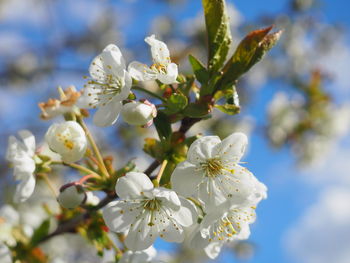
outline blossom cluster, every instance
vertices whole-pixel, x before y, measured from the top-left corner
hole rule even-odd
[[[121,52],[117,46],[109,45],[92,62],[89,69],[90,76],[81,92],[72,87],[65,91],[60,89],[60,100],[51,99],[46,103],[39,103],[42,113],[41,117],[46,120],[62,115],[66,121],[52,124],[46,132],[45,143],[56,159],[43,153],[42,147],[37,147],[33,134],[25,130],[19,132],[20,140],[11,135],[6,159],[13,164],[15,180],[19,181],[14,197],[14,203],[22,203],[28,200],[34,192],[37,179],[42,178],[48,180],[47,175],[53,165],[68,166],[85,174],[80,180],[63,185],[56,198],[63,212],[67,209],[87,208],[82,204],[103,207],[102,217],[109,230],[123,236],[122,240],[125,250],[122,256],[118,255],[121,262],[157,262],[153,254],[153,244],[158,237],[168,242],[181,243],[198,251],[202,251],[211,259],[217,257],[223,245],[248,238],[250,234],[250,224],[256,220],[255,209],[259,202],[267,196],[267,189],[241,162],[248,140],[244,133],[234,133],[222,140],[217,136],[203,136],[192,142],[183,161],[178,163],[171,173],[168,182],[160,183],[165,167],[161,166],[156,179],[135,169],[121,174],[111,173],[83,119],[88,115],[86,108],[97,109],[92,122],[98,126],[108,126],[114,124],[120,113],[126,123],[146,128],[150,126],[157,115],[157,107],[144,98],[138,101],[131,91],[133,81],[157,80],[165,85],[177,84],[178,72],[177,65],[171,62],[169,51],[165,43],[158,40],[152,35],[144,40],[150,45],[153,62],[151,67],[134,61],[127,67]],[[91,200],[92,191],[100,191],[108,194],[112,191],[117,199],[101,206]],[[0,240],[0,249],[3,262],[11,262],[10,247],[17,243],[6,240]],[[88,165],[77,164],[84,159]],[[62,262],[56,258],[51,262]]]

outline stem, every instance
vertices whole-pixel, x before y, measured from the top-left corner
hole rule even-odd
[[[90,174],[97,178],[100,178],[100,175],[93,171],[85,167],[75,163],[67,163],[60,161],[54,161],[50,163],[54,165],[61,165],[68,166],[72,168],[87,174]]]
[[[156,161],[152,161],[154,162],[150,164],[150,166],[143,172],[147,175],[150,176],[150,175],[159,165],[160,164],[159,161],[155,160]]]
[[[167,159],[163,160],[163,161],[157,176],[156,179],[158,182],[159,184],[161,179],[161,178],[168,163],[168,160]]]
[[[91,178],[95,178],[97,177],[93,174],[89,174],[85,176],[84,176],[78,181],[76,182],[81,185],[82,184],[86,181]]]
[[[117,254],[117,255],[122,256],[123,254],[122,250],[118,247],[108,235],[106,235],[108,239],[109,240],[112,247],[115,251]]]
[[[135,90],[136,90],[149,94],[149,95],[154,97],[157,98],[163,102],[166,102],[166,100],[162,97],[161,96],[154,93],[148,90],[138,86],[133,86],[132,89]]]
[[[76,227],[84,221],[90,218],[90,214],[92,211],[96,211],[100,209],[106,205],[110,202],[114,200],[117,196],[115,193],[107,195],[103,200],[101,200],[99,204],[88,211],[85,212],[73,218],[66,222],[59,224],[56,230],[50,234],[42,238],[38,243],[42,243],[56,236],[60,235],[64,233],[75,232]]]
[[[55,188],[48,177],[48,175],[46,174],[37,174],[42,178],[43,178],[48,187],[52,193],[55,199],[56,199],[58,194],[57,193],[56,189]]]
[[[90,143],[93,149],[94,153],[97,158],[99,164],[99,168],[103,174],[103,175],[107,177],[107,178],[110,177],[105,165],[101,154],[89,130],[84,121],[81,117],[78,117],[78,122],[83,128]]]

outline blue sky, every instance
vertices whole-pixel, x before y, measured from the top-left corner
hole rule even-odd
[[[248,262],[255,263],[269,263],[273,262],[286,263],[295,263],[297,257],[292,257],[287,245],[290,231],[298,230],[296,227],[310,207],[319,201],[326,188],[327,180],[321,182],[317,179],[312,182],[304,176],[317,173],[315,170],[303,171],[298,170],[290,153],[287,149],[276,151],[271,149],[260,134],[253,133],[250,140],[250,148],[245,160],[249,169],[262,181],[269,187],[269,196],[267,200],[262,201],[257,210],[258,219],[252,228],[251,240],[256,246],[256,255]],[[119,28],[125,35],[125,43],[126,47],[135,45],[135,43],[142,42],[144,37],[150,33],[151,20],[158,15],[168,15],[180,21],[184,19],[191,18],[201,12],[201,1],[184,1],[171,7],[154,0],[147,1],[141,0],[137,1],[121,1],[114,5],[116,15],[119,19]],[[53,39],[64,28],[78,31],[87,26],[82,14],[81,24],[69,24],[69,14],[76,14],[75,10],[67,11],[65,6],[68,0],[57,3],[58,13],[64,17],[61,22],[60,17],[53,17],[56,26],[53,30],[48,25],[45,31],[39,31],[37,27],[32,27],[22,23],[11,22],[0,26],[0,33],[7,32],[15,32],[27,37],[37,44],[38,48],[49,32]],[[0,115],[0,124],[10,126],[9,130],[14,131],[22,128],[21,123],[30,116],[39,114],[35,103],[46,96],[48,88],[33,87],[28,93],[7,92],[8,104],[21,102],[21,112],[10,116],[11,110],[6,114]],[[238,0],[232,2],[247,21],[254,20],[263,13],[277,14],[285,10],[287,1],[283,0]],[[325,1],[320,6],[316,14],[323,20],[332,24],[338,23],[350,27],[349,9],[350,5],[346,0]],[[263,125],[265,121],[264,110],[267,102],[278,88],[277,84],[268,82],[264,87],[260,89],[250,108],[244,112],[253,116]],[[87,69],[90,59],[76,57],[72,61],[69,51],[62,57],[62,63]],[[69,84],[71,80],[78,80],[74,77],[62,73],[54,78],[54,82]],[[87,1],[90,8],[83,12],[87,16],[94,16],[93,8],[96,3],[90,4],[94,1]],[[232,255],[226,254],[220,257],[220,262],[232,262]],[[331,184],[338,186],[343,179],[339,179]],[[14,125],[13,118],[18,121]],[[305,263],[315,263],[310,260]],[[1,139],[1,143],[5,143],[5,140]],[[159,243],[160,248],[165,246]],[[81,78],[77,84],[81,84]]]

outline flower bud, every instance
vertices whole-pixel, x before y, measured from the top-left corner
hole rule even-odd
[[[67,121],[60,124],[55,124],[51,125],[45,136],[45,139],[51,150],[61,155],[62,161],[67,162],[74,162],[80,160],[84,155],[86,151],[87,145],[87,141],[85,133],[82,127],[77,123],[73,121]]]
[[[155,118],[157,114],[157,111],[155,105],[146,100],[144,100],[139,102],[135,101],[132,101],[127,103],[123,105],[121,113],[123,117],[124,121],[131,125],[134,125],[146,127],[150,126],[153,122],[153,118]]]
[[[69,209],[73,209],[79,206],[85,202],[87,198],[87,195],[84,190],[82,186],[75,183],[71,183],[65,185],[61,187],[59,196],[58,196],[57,200],[60,204],[63,207]]]

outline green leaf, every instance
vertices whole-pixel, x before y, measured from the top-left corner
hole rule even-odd
[[[198,59],[191,55],[189,55],[189,61],[192,67],[192,68],[197,80],[202,84],[206,84],[209,80],[209,74],[205,67],[204,66]]]
[[[243,74],[248,71],[251,67],[261,60],[265,53],[271,49],[276,43],[281,35],[281,31],[271,34],[267,34],[272,30],[272,26],[259,30],[254,31],[250,33],[241,41],[232,57],[230,59],[225,66],[223,71],[224,75],[220,84],[234,82]]]
[[[266,53],[271,49],[272,49],[279,39],[281,37],[282,31],[277,31],[277,32],[270,34],[267,35],[260,43],[258,48],[257,48],[255,53],[251,60],[250,64],[248,66],[248,70],[263,58]]]
[[[173,93],[169,98],[167,101],[166,106],[166,110],[164,111],[168,114],[173,114],[178,112],[182,110],[187,106],[188,102],[188,101],[187,97],[182,94],[178,93]]]
[[[225,61],[232,40],[231,35],[229,21],[227,14],[225,0],[202,0],[204,11],[206,27],[207,31],[208,43],[208,68],[210,73],[214,73],[220,69]]]
[[[186,116],[193,118],[202,118],[206,116],[210,113],[211,109],[209,108],[207,104],[194,103],[190,103],[183,111],[183,114]]]
[[[229,104],[227,103],[223,105],[215,105],[215,109],[216,108],[225,113],[229,115],[234,115],[239,113],[240,111],[240,107],[233,104]]]
[[[32,247],[36,247],[42,239],[48,235],[50,226],[50,220],[48,219],[44,221],[43,222],[34,232],[32,237],[31,242]]]
[[[228,85],[222,90],[220,90],[215,93],[214,98],[218,102],[221,98],[225,98],[225,103],[222,105],[217,105],[219,104],[214,105],[214,107],[227,114],[232,115],[236,114],[240,112],[239,98],[236,89],[234,85]]]
[[[159,137],[161,140],[165,140],[168,139],[171,134],[172,130],[171,129],[171,125],[168,117],[164,112],[158,111],[157,116],[154,120],[154,124],[158,133]]]

